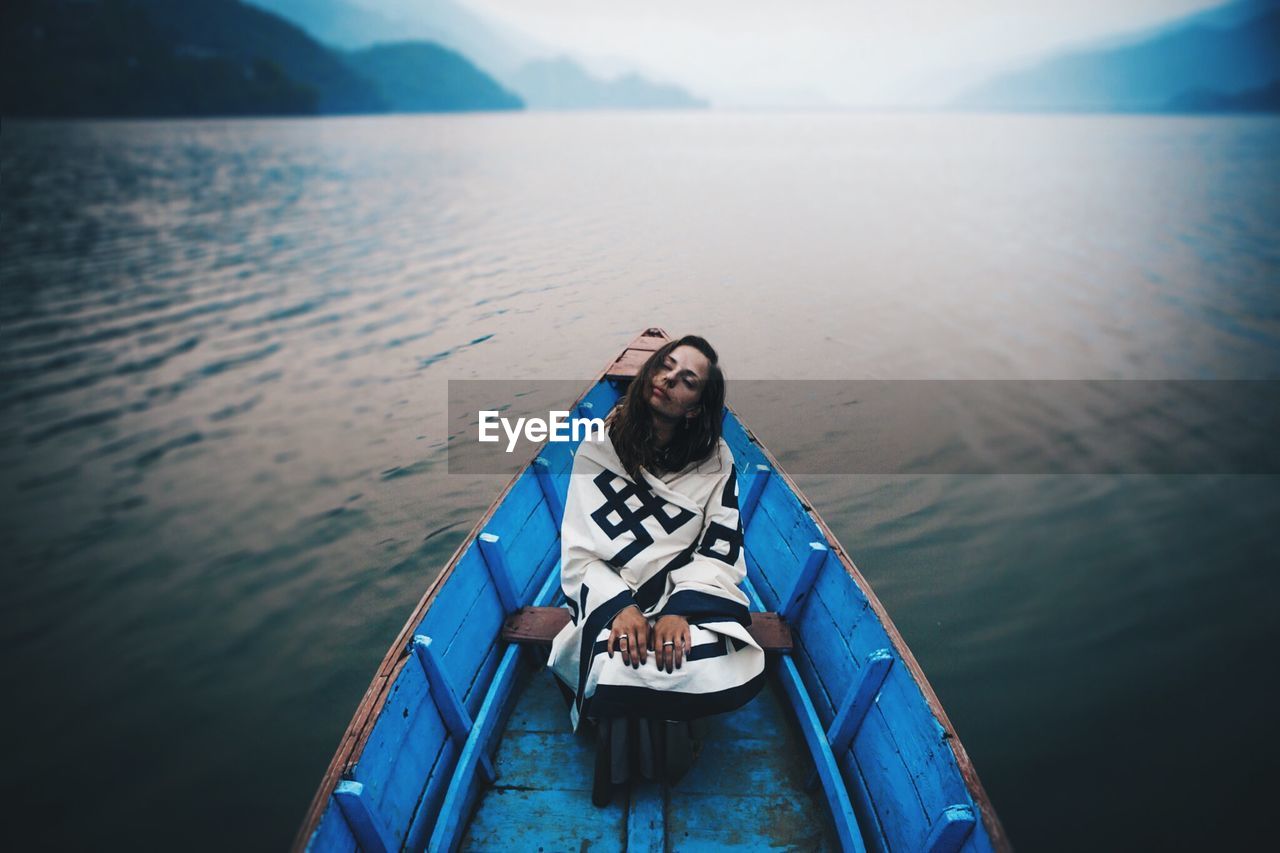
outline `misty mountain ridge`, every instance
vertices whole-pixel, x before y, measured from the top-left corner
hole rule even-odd
[[[510,84],[525,100],[530,108],[557,110],[596,109],[704,109],[708,103],[694,97],[678,86],[652,83],[634,72],[603,81],[589,74],[573,60],[563,56],[554,59],[530,61],[508,77]]]
[[[546,49],[524,36],[494,23],[451,0],[415,0],[397,11],[381,12],[347,0],[247,0],[254,4],[296,23],[322,43],[347,50],[359,50],[378,44],[430,41],[454,50],[491,75],[511,70]]]
[[[1262,92],[1280,77],[1280,3],[1275,0],[1247,0],[1206,11],[1148,31],[1146,36],[1116,37],[1091,47],[1052,57],[1025,69],[999,75],[975,87],[952,102],[957,107],[1011,111],[1165,112],[1187,109],[1198,103],[1197,110],[1208,111],[1212,103],[1228,104],[1235,93]],[[1250,95],[1245,102],[1261,103]]]
[[[49,116],[131,116],[290,115],[518,109],[522,101],[457,53],[429,43],[401,44],[348,55],[322,45],[295,24],[265,10],[234,0],[190,0],[180,3],[153,0],[12,0],[6,6],[3,46],[5,70],[0,105],[4,115]]]
[[[322,41],[351,50],[381,43],[428,40],[456,51],[498,79],[499,84],[521,96],[530,109],[674,109],[705,108],[708,104],[675,84],[659,84],[632,70],[606,80],[586,69],[581,59],[555,55],[555,50],[516,31],[496,23],[452,0],[416,0],[402,4],[396,12],[373,11],[348,0],[251,0],[255,3],[290,19]]]
[[[401,42],[384,44],[346,53],[343,57],[355,71],[374,83],[393,112],[436,112],[520,109],[524,104],[519,97],[504,88],[458,53],[431,42]]]

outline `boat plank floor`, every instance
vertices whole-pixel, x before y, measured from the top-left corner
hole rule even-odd
[[[666,851],[745,849],[802,850],[837,850],[839,846],[820,792],[807,792],[805,785],[812,768],[805,745],[791,723],[773,684],[744,708],[710,720],[702,751],[686,778],[666,792]],[[494,759],[499,779],[482,795],[461,846],[463,850],[620,851],[627,848],[628,797],[626,786],[619,787],[610,806],[599,810],[590,804],[594,748],[591,737],[571,733],[565,703],[549,672],[542,670],[522,673],[523,683]]]

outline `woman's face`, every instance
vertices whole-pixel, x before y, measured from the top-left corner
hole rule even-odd
[[[710,372],[710,363],[702,353],[692,346],[683,345],[674,349],[655,370],[651,377],[649,401],[650,406],[656,413],[669,418],[682,419],[697,415],[704,385]]]

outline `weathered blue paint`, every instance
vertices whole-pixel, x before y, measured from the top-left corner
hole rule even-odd
[[[450,739],[445,742],[429,772],[424,791],[406,836],[405,849],[417,851],[423,849],[434,826],[450,782],[463,742]]]
[[[808,545],[809,549],[801,570],[796,577],[790,590],[782,601],[778,612],[784,619],[794,620],[807,601],[816,581],[817,576],[827,561],[830,551],[824,542],[811,541]]]
[[[481,672],[496,644],[495,629],[500,630],[500,625],[507,612],[492,586],[486,586],[467,612],[455,636],[443,649],[441,656],[448,679],[460,696],[466,696],[466,706],[474,717],[487,689],[488,678],[480,679]]]
[[[809,542],[826,540],[804,506],[789,487],[783,477],[771,477],[762,495],[761,504],[776,524],[779,535],[786,547],[792,551],[798,563],[807,558]]]
[[[479,535],[479,545],[481,554],[492,578],[493,584],[503,608],[508,613],[514,612],[520,605],[515,593],[515,588],[505,552],[500,545],[500,536],[487,532]]]
[[[757,588],[767,610],[777,611],[781,596],[774,583],[792,583],[797,570],[794,556],[781,543],[777,536],[772,533],[774,528],[764,509],[758,509],[751,526],[746,529],[744,537],[748,577]]]
[[[472,720],[454,692],[445,675],[439,658],[432,649],[432,640],[428,637],[417,634],[411,644],[414,654],[426,674],[431,694],[451,736],[459,740],[467,740],[473,727]],[[481,767],[489,781],[493,781],[495,774],[492,764],[487,755],[481,755]]]
[[[800,618],[792,622],[793,631],[801,640],[793,650],[793,656],[804,679],[823,723],[829,726],[838,712],[840,703],[850,686],[856,681],[858,674],[858,659],[851,655],[846,644],[837,640],[834,633],[837,624],[816,592],[811,602],[801,613]]]
[[[865,851],[860,828],[837,764],[823,729],[793,662],[788,656],[779,658],[780,679],[794,709],[802,733],[813,757],[842,847],[846,851]]]
[[[749,483],[741,503],[740,514],[744,528],[749,527],[752,518],[759,503],[760,498],[772,472],[769,466],[757,463],[754,467],[754,475],[750,478]]]
[[[623,851],[626,843],[626,796],[621,794],[605,809],[590,805],[594,747],[592,739],[570,731],[567,707],[548,672],[526,670],[521,677],[526,684],[517,687],[518,696],[496,751],[495,761],[500,777],[495,785],[483,793],[460,846],[465,849],[492,851],[576,851],[584,848],[593,851]]]
[[[787,719],[786,702],[775,689],[767,689],[755,701],[732,713],[711,718],[701,754],[681,783],[666,789],[663,848],[677,851],[787,849],[827,851],[840,849],[823,797],[812,797],[803,790],[803,775],[811,765],[799,734]],[[482,796],[461,846],[468,850],[635,850],[650,835],[638,831],[647,822],[632,810],[645,804],[622,787],[609,806],[599,809],[590,805],[594,747],[590,736],[570,732],[566,705],[547,671],[528,672],[528,685],[519,693],[495,757],[500,780]]]
[[[552,521],[558,529],[562,524],[564,509],[564,502],[554,478],[551,461],[540,455],[534,462],[534,469],[545,501],[551,514]]]
[[[925,844],[925,848],[928,853],[957,853],[973,831],[975,824],[975,816],[972,808],[967,805],[952,805],[946,809],[935,823]]]
[[[342,811],[353,834],[363,851],[367,853],[387,853],[397,848],[382,820],[372,809],[365,795],[365,787],[361,783],[348,780],[344,780],[338,784],[334,792],[334,797]]]
[[[550,573],[549,573],[533,599],[533,606],[551,606],[553,599],[561,592],[560,577],[560,564],[558,559]]]
[[[455,849],[461,839],[466,817],[469,813],[475,791],[475,777],[477,768],[488,750],[514,683],[521,649],[515,645],[507,647],[488,693],[461,753],[427,849],[439,853]]]
[[[862,831],[864,840],[869,850],[878,853],[890,853],[887,843],[887,836],[856,761],[850,751],[836,757],[848,788]]]
[[[784,690],[790,701],[802,734],[813,758],[842,848],[847,851],[865,851],[857,819],[825,732],[818,719],[803,683],[790,656],[781,656],[778,662],[779,674]],[[753,610],[764,610],[762,601],[748,578],[743,586]]]
[[[563,497],[566,490],[564,477],[567,477],[573,461],[576,445],[573,441],[550,443],[544,446],[538,457],[548,462],[550,472],[555,479],[558,493]]]
[[[857,682],[850,688],[841,704],[840,710],[828,731],[828,738],[833,752],[838,754],[849,748],[866,715],[877,697],[894,659],[890,651],[886,649],[880,649],[868,655]]]
[[[498,536],[504,540],[504,550],[508,549],[514,537],[533,514],[546,514],[542,506],[543,496],[534,474],[526,468],[516,480],[506,498],[493,513],[485,527],[485,531]]]
[[[446,728],[428,688],[426,675],[415,661],[408,661],[405,671],[394,683],[386,699],[385,712],[380,715],[371,733],[361,760],[351,771],[349,778],[364,785],[366,797],[386,823],[399,844],[421,798],[423,778],[419,767],[430,766],[449,739]]]
[[[663,853],[665,837],[665,808],[662,788],[654,782],[636,782],[632,784],[627,824],[627,853]]]

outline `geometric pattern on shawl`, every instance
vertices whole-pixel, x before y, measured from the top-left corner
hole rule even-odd
[[[694,518],[696,513],[666,501],[646,488],[640,486],[607,470],[603,470],[592,480],[604,498],[604,503],[589,514],[595,523],[612,541],[626,533],[634,535],[634,541],[616,553],[608,562],[620,568],[655,542],[642,523],[648,518],[653,517],[669,535]],[[639,508],[634,508],[627,502],[633,498],[640,500]],[[621,488],[615,487],[615,481],[623,483]],[[674,510],[674,514],[668,514],[668,508]],[[617,516],[616,522],[610,516]]]

